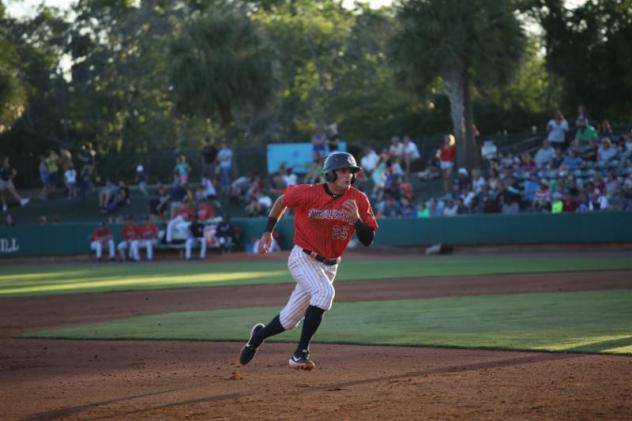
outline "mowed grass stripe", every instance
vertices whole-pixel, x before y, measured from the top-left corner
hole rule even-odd
[[[632,290],[609,290],[603,291],[473,296],[409,300],[346,303],[337,303],[326,316],[315,340],[324,343],[425,346],[601,353],[632,354]],[[266,322],[279,311],[279,307],[260,307],[256,308],[172,313],[139,317],[96,324],[62,328],[30,333],[28,337],[82,339],[137,339],[243,341],[255,321]],[[272,341],[297,341],[299,328],[270,339]]]
[[[194,287],[203,287],[225,285],[267,284],[291,282],[285,261],[223,262],[187,263],[175,262],[152,264],[125,264],[119,263],[59,265],[20,265],[0,267],[0,297],[32,295],[40,295]],[[338,273],[337,281],[404,278],[410,277],[448,276],[573,271],[626,270],[632,269],[632,259],[627,256],[555,256],[438,256],[432,257],[414,256],[400,259],[344,260]]]

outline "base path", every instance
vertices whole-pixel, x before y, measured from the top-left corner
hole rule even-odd
[[[325,345],[316,343],[311,346],[318,368],[310,372],[297,372],[287,367],[287,359],[293,349],[293,344],[266,344],[251,365],[238,368],[236,361],[242,343],[154,341],[84,341],[15,339],[20,333],[33,329],[166,312],[269,305],[281,307],[293,285],[289,284],[204,288],[2,299],[0,307],[0,411],[5,419],[49,420],[63,419],[349,419],[632,419],[632,357],[621,356],[394,347]],[[358,281],[338,282],[336,302],[487,294],[632,288],[632,272],[626,271],[595,272]]]

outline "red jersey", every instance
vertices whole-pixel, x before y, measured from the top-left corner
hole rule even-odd
[[[157,238],[159,232],[158,228],[155,224],[151,223],[147,223],[141,227],[139,227],[141,232],[140,237],[144,239],[152,240]]]
[[[92,234],[92,240],[95,241],[101,239],[105,237],[111,237],[112,233],[111,234],[111,229],[108,227],[96,227]]]
[[[182,216],[186,221],[191,220],[193,213],[193,212],[192,208],[187,206],[188,207],[181,208],[176,211],[174,215],[174,219],[178,216]]]
[[[197,212],[197,217],[200,222],[201,222],[205,221],[214,217],[215,215],[214,209],[211,206],[207,205],[204,205],[200,206]]]
[[[445,144],[440,146],[440,160],[443,161],[454,161],[456,154],[456,147],[455,145],[447,146],[447,148]]]
[[[127,224],[123,227],[122,231],[122,235],[124,240],[133,240],[138,238],[138,228],[136,225],[132,224]]]
[[[343,209],[343,204],[349,200],[356,200],[361,220],[373,230],[377,230],[377,223],[368,199],[366,195],[352,186],[341,196],[334,199],[325,189],[324,183],[315,185],[299,185],[286,190],[284,198],[284,205],[290,208],[294,208],[295,213],[294,230],[294,243],[298,246],[315,252],[326,258],[332,259],[341,256],[344,252],[355,231],[354,223],[349,219]]]

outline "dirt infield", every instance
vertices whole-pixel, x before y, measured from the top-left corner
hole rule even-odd
[[[632,419],[632,357],[400,347],[312,345],[312,352],[319,367],[311,372],[296,372],[286,367],[293,344],[266,344],[252,364],[241,369],[234,364],[242,343],[146,341],[83,341],[15,339],[16,335],[31,329],[164,312],[283,304],[291,284],[128,292],[6,299],[0,302],[0,411],[5,419],[51,420],[66,419],[405,419]],[[595,272],[436,278],[343,282],[338,283],[336,301],[353,301],[504,293],[632,288],[632,271]]]

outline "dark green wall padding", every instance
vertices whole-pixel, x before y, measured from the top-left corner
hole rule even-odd
[[[478,215],[420,219],[380,219],[375,244],[386,246],[417,246],[440,243],[455,245],[539,244],[566,243],[632,243],[632,213],[612,212],[613,213],[561,214]],[[60,224],[56,225],[25,225],[0,228],[0,257],[44,256],[63,256],[88,254],[90,236],[95,224]],[[233,222],[241,228],[240,247],[257,239],[266,224],[266,218],[234,218]],[[281,235],[284,248],[291,247],[294,228],[292,218],[287,217],[280,222],[277,228]],[[120,240],[121,225],[112,225],[115,240]]]

